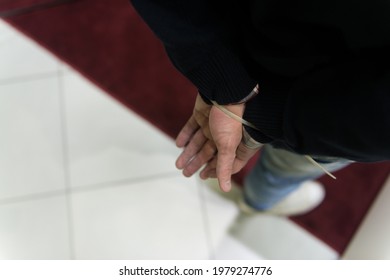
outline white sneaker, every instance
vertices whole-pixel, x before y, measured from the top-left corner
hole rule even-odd
[[[302,183],[300,187],[282,200],[269,209],[263,211],[255,209],[247,204],[244,199],[243,195],[239,196],[237,203],[242,213],[251,215],[254,214],[269,214],[283,216],[288,216],[299,215],[304,214],[309,212],[318,206],[324,199],[325,195],[325,191],[323,186],[319,183],[315,181],[307,181]]]

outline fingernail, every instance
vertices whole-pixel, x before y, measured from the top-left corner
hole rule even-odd
[[[231,187],[231,183],[232,182],[229,181],[225,182],[223,191],[228,192],[230,191]]]

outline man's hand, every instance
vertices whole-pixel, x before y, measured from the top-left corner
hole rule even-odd
[[[231,188],[231,176],[233,173],[233,167],[236,157],[236,152],[242,137],[242,124],[236,120],[233,119],[227,115],[218,108],[214,106],[210,109],[209,121],[210,131],[218,152],[215,159],[216,165],[216,176],[218,179],[220,187],[223,191],[228,192]],[[240,104],[238,105],[227,105],[225,108],[238,116],[242,117],[244,110],[244,104]]]
[[[176,145],[184,150],[178,158],[176,162],[176,167],[183,170],[183,174],[187,177],[191,176],[215,156],[217,149],[211,135],[209,128],[209,114],[212,106],[204,102],[202,98],[198,94],[195,104],[192,116],[191,116],[178,135],[176,139]]]
[[[238,147],[236,153],[236,157],[234,161],[232,172],[232,174],[235,174],[239,172],[248,162],[255,154],[259,151],[260,147],[255,149],[251,148],[249,148],[246,146],[241,142]],[[217,164],[217,158],[215,158],[207,164],[200,174],[201,179],[213,178],[217,178],[217,174],[216,170]]]
[[[242,124],[236,120],[233,119],[216,107],[206,104],[199,95],[198,95],[192,115],[177,137],[176,141],[177,147],[184,147],[184,150],[177,160],[176,163],[177,168],[182,169],[185,176],[191,176],[203,166],[207,164],[201,174],[201,178],[205,179],[209,177],[217,177],[222,190],[228,192],[231,187],[231,175],[237,172],[243,168],[251,157],[259,150],[249,149],[241,143],[242,133]],[[228,110],[240,117],[242,117],[244,110],[244,104],[230,105],[223,106]]]

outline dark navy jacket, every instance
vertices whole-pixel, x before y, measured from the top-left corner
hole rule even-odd
[[[388,0],[300,0],[294,1],[282,0],[223,1],[203,0],[132,0],[133,5],[163,43],[172,62],[199,90],[203,97],[221,104],[237,103],[248,95],[258,82],[261,92],[246,103],[244,118],[255,125],[260,131],[247,128],[251,136],[258,141],[304,154],[340,157],[358,161],[378,161],[390,159],[390,5]]]

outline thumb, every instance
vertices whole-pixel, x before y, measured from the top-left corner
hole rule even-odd
[[[229,146],[222,146],[218,151],[216,169],[216,173],[220,187],[224,192],[229,192],[231,189],[231,178],[233,170],[233,166],[235,158],[235,148],[229,148]]]
[[[242,124],[228,116],[218,108],[214,106],[210,109],[209,122],[210,131],[218,151],[216,169],[216,173],[221,189],[226,192],[230,191],[231,187],[231,177],[233,170],[233,165],[236,155],[236,151],[238,146],[241,141],[242,133]]]

